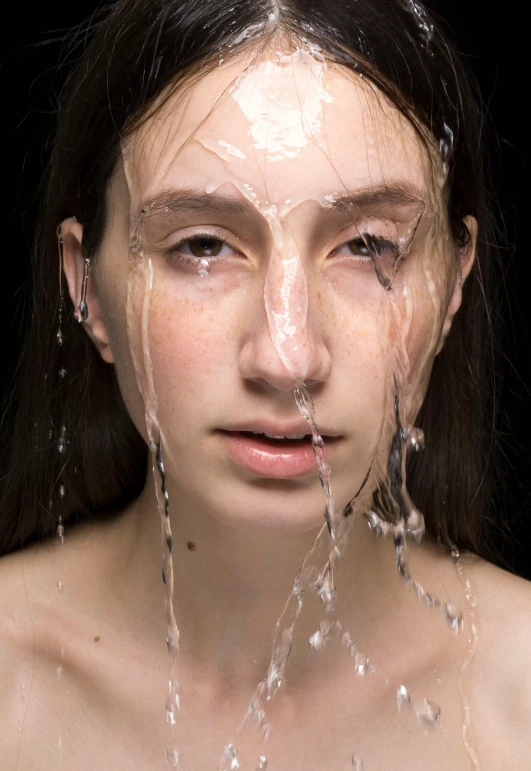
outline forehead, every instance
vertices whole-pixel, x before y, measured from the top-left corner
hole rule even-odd
[[[209,193],[230,182],[247,198],[282,209],[309,199],[320,200],[352,190],[406,183],[428,196],[429,167],[427,154],[412,126],[371,83],[343,66],[327,63],[316,51],[303,47],[289,51],[275,50],[256,59],[249,55],[221,64],[188,86],[178,89],[148,121],[128,139],[123,148],[126,174],[133,203],[140,206],[144,200],[170,189],[192,188]]]

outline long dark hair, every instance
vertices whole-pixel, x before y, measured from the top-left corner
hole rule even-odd
[[[496,523],[491,513],[493,450],[497,260],[485,162],[484,119],[474,79],[440,27],[417,0],[279,0],[273,9],[270,0],[122,0],[109,6],[92,25],[92,35],[61,96],[57,132],[47,173],[35,242],[30,324],[3,425],[2,489],[0,496],[0,556],[53,533],[61,516],[64,523],[111,515],[138,495],[146,482],[147,449],[123,405],[113,365],[104,363],[81,327],[71,322],[73,308],[67,292],[59,294],[57,226],[65,217],[74,216],[84,225],[83,249],[86,256],[96,257],[106,226],[105,191],[120,155],[120,141],[142,121],[167,87],[191,80],[248,45],[262,45],[278,28],[316,43],[327,57],[361,73],[385,93],[426,142],[426,128],[442,147],[448,162],[447,201],[449,222],[457,246],[466,244],[465,215],[474,215],[480,224],[477,260],[465,287],[463,303],[445,346],[436,359],[427,395],[416,423],[426,431],[426,452],[409,461],[408,484],[412,498],[425,515],[428,532],[439,540],[496,560],[489,547],[488,526]]]

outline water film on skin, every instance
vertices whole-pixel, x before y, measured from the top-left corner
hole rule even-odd
[[[353,199],[340,173],[332,168],[332,183],[322,194],[280,200],[266,193],[268,181],[297,159],[311,166],[313,153],[329,152],[327,112],[335,109],[337,94],[327,61],[316,46],[303,39],[231,71],[214,111],[190,126],[175,100],[168,101],[155,118],[123,145],[123,164],[130,198],[129,274],[127,288],[127,332],[138,388],[142,397],[161,526],[162,562],[170,669],[166,711],[169,733],[166,760],[172,766],[193,768],[193,758],[181,759],[175,738],[181,700],[178,673],[179,633],[173,607],[172,535],[166,469],[176,463],[159,414],[157,375],[151,356],[150,317],[171,269],[180,276],[175,311],[183,300],[207,306],[214,315],[235,297],[260,308],[276,354],[292,381],[294,406],[307,421],[323,495],[323,526],[293,581],[293,589],[273,632],[271,663],[249,699],[248,710],[220,753],[220,770],[242,768],[238,748],[246,733],[257,728],[265,741],[272,736],[267,712],[285,679],[295,629],[305,598],[313,594],[323,603],[323,621],[307,643],[321,658],[332,640],[338,639],[353,662],[356,675],[372,677],[390,687],[382,667],[374,665],[336,615],[336,575],[354,518],[364,516],[375,537],[388,535],[394,545],[397,569],[406,590],[415,592],[421,602],[438,612],[456,635],[464,626],[463,612],[428,592],[411,574],[408,561],[408,538],[422,540],[425,520],[408,495],[405,470],[406,454],[423,450],[423,435],[413,422],[423,399],[445,312],[449,280],[455,271],[446,226],[438,214],[451,143],[451,129],[441,141],[440,178],[430,187],[432,197],[398,209],[374,195],[369,203]],[[360,301],[369,307],[386,370],[380,424],[371,439],[371,458],[348,506],[335,506],[333,468],[327,463],[326,443],[319,432],[319,403],[307,384],[317,335],[333,316],[336,328],[348,323],[347,309]],[[221,196],[253,208],[260,215],[267,238],[267,254],[241,258],[250,251],[243,239],[226,240],[218,229],[183,228],[193,208],[218,205]],[[317,208],[350,229],[345,262],[332,271],[316,270],[305,252],[296,221]],[[411,694],[406,684],[393,685],[397,710],[410,710],[420,724],[436,728],[441,719],[441,708],[427,696]],[[430,310],[429,346],[412,368],[409,352],[418,307]],[[453,556],[469,604],[473,604],[473,593],[455,550]],[[471,719],[463,689],[466,716],[462,739],[471,758],[475,755],[467,737]],[[463,674],[477,647],[477,625],[472,623],[472,642],[463,666]],[[267,754],[261,751],[254,768],[273,768]],[[368,762],[352,752],[352,768],[370,768]],[[182,230],[180,244],[169,243],[167,235]],[[418,3],[411,3],[412,12],[425,24]],[[231,115],[230,132],[218,115]],[[203,170],[198,170],[197,158],[203,159]],[[261,189],[254,180],[267,181]],[[372,97],[363,91],[361,101]]]

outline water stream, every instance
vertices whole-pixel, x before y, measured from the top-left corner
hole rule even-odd
[[[397,571],[405,587],[414,592],[421,603],[439,613],[456,636],[467,630],[467,652],[459,672],[459,687],[463,710],[462,742],[474,769],[481,768],[474,744],[470,706],[465,680],[479,644],[479,624],[475,594],[455,546],[451,555],[466,601],[467,621],[462,610],[432,594],[412,575],[409,564],[408,538],[420,543],[425,532],[424,519],[409,497],[406,481],[406,455],[423,449],[423,432],[409,423],[408,415],[415,412],[417,394],[412,392],[406,337],[412,315],[408,286],[395,287],[394,279],[409,250],[424,215],[424,207],[414,213],[407,227],[388,221],[385,234],[377,232],[373,217],[365,217],[366,232],[358,231],[358,236],[371,256],[374,271],[385,293],[385,312],[390,336],[386,343],[394,359],[387,375],[392,388],[381,430],[380,443],[389,438],[387,456],[373,461],[362,485],[372,490],[372,508],[357,494],[344,510],[336,509],[332,486],[332,470],[325,458],[326,451],[312,394],[305,383],[309,359],[308,348],[309,287],[298,247],[284,220],[301,202],[287,200],[282,211],[275,205],[260,201],[238,171],[233,173],[232,184],[257,207],[270,226],[273,248],[264,286],[264,307],[272,340],[279,357],[296,384],[293,391],[297,409],[309,425],[317,472],[324,497],[324,523],[294,580],[291,592],[273,631],[271,658],[267,670],[251,695],[245,715],[223,748],[218,771],[233,771],[241,767],[237,745],[245,728],[258,729],[264,742],[273,732],[268,719],[268,708],[282,686],[293,643],[294,631],[302,611],[305,596],[315,594],[323,605],[323,619],[307,642],[318,655],[325,655],[331,641],[337,639],[352,660],[356,676],[368,676],[388,688],[398,711],[410,710],[422,727],[436,728],[442,719],[439,704],[425,697],[415,697],[405,683],[394,684],[372,660],[371,651],[360,650],[353,635],[336,616],[336,577],[352,523],[361,514],[376,537],[387,536],[393,541]],[[173,540],[165,460],[166,447],[158,416],[158,403],[151,357],[150,318],[156,265],[145,242],[144,223],[149,211],[142,209],[140,220],[131,219],[126,309],[128,340],[137,383],[144,404],[145,422],[161,532],[161,564],[167,629],[166,642],[170,660],[165,715],[169,733],[164,761],[177,769],[182,765],[175,737],[181,703],[178,673],[179,633],[174,610]],[[268,163],[297,156],[321,129],[323,105],[333,100],[323,82],[326,65],[318,49],[307,44],[294,53],[278,55],[278,61],[261,63],[251,79],[239,78],[231,93],[249,120],[249,130]],[[286,65],[300,67],[300,74],[318,85],[307,101],[310,131],[299,115],[277,116],[277,132],[269,131],[279,92],[284,94]],[[210,146],[207,138],[194,139],[205,150],[235,164],[246,156],[224,140]],[[406,3],[416,21],[426,46],[430,45],[434,29],[422,5],[415,0]],[[84,259],[81,301],[75,311],[79,323],[88,319],[87,295],[90,261]],[[446,175],[453,146],[453,133],[447,125],[440,146],[443,171]],[[426,261],[423,266],[427,292],[436,310],[438,289]],[[203,287],[213,280],[210,259],[200,258],[196,266]],[[67,714],[63,646],[56,676],[62,695],[63,714]],[[55,440],[58,453],[66,455],[69,426],[60,425]],[[355,750],[349,757],[353,771],[370,771],[367,763]],[[58,518],[59,562],[63,562],[65,527],[60,514]],[[206,194],[213,193],[224,183],[225,167],[221,175],[206,186]],[[63,344],[63,304],[61,291],[57,345]],[[264,771],[270,765],[266,754],[258,756],[253,771]],[[395,260],[390,268],[382,258],[382,238]],[[274,0],[268,22],[277,22],[282,7]],[[63,603],[66,599],[65,577],[60,575],[56,584]],[[127,178],[132,200],[138,200],[138,188]],[[58,735],[59,769],[63,763],[63,739]],[[341,196],[328,195],[326,203],[332,207],[340,203]],[[257,82],[268,82],[271,91],[258,89]],[[59,500],[65,492],[60,478],[57,482]],[[181,148],[169,160],[168,167],[176,160]],[[59,234],[60,262],[62,268],[62,241]],[[158,179],[165,182],[165,168]],[[390,230],[397,237],[391,242]]]

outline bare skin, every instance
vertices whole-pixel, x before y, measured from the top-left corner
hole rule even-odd
[[[196,215],[174,225],[174,240],[189,238],[203,225],[233,248],[201,297],[190,290],[193,273],[156,255],[150,327],[152,363],[165,446],[174,543],[175,611],[181,631],[179,665],[183,707],[175,731],[184,769],[218,769],[221,751],[244,716],[254,686],[264,677],[271,654],[271,635],[303,559],[322,525],[323,498],[315,472],[297,479],[265,478],[244,471],[226,457],[218,432],[252,416],[287,422],[298,418],[293,398],[294,379],[275,351],[260,294],[272,240],[268,220],[258,210],[239,218]],[[142,495],[114,519],[66,529],[65,542],[32,547],[0,561],[0,680],[2,686],[0,750],[7,769],[63,769],[163,768],[167,735],[164,708],[169,668],[160,563],[160,528],[150,473]],[[350,656],[336,644],[318,654],[307,643],[324,616],[322,604],[309,597],[296,629],[285,681],[270,708],[271,740],[265,745],[246,736],[239,745],[242,768],[255,768],[260,754],[268,756],[270,769],[316,771],[352,768],[352,755],[359,754],[368,769],[470,769],[461,735],[464,716],[457,677],[469,648],[470,622],[462,587],[449,557],[427,541],[412,548],[411,572],[431,593],[465,610],[464,633],[455,638],[439,612],[427,610],[397,576],[391,542],[375,538],[361,517],[354,524],[337,576],[337,617],[376,667],[373,675],[357,676]],[[342,436],[330,455],[337,508],[342,508],[353,497],[372,459],[381,422],[389,361],[378,331],[383,290],[361,259],[344,248],[356,235],[318,212],[314,202],[345,187],[357,191],[402,179],[430,198],[429,165],[411,128],[342,72],[328,71],[322,80],[336,100],[325,104],[322,125],[332,163],[317,144],[309,143],[303,155],[276,162],[273,170],[247,160],[246,177],[259,199],[280,208],[287,201],[304,202],[285,217],[310,284],[307,342],[307,381],[315,396],[319,426]],[[109,187],[109,225],[90,280],[87,331],[106,363],[115,366],[126,406],[145,439],[144,406],[132,364],[126,321],[129,204],[137,191],[130,180],[140,178],[140,192],[171,182],[174,188],[208,186],[214,166],[209,148],[229,138],[246,160],[258,157],[238,106],[230,100],[214,110],[219,97],[244,65],[237,63],[203,77],[187,101],[183,121],[179,102],[165,113],[154,134],[140,135]],[[465,674],[475,728],[469,739],[480,755],[482,769],[526,769],[531,756],[529,584],[471,556],[462,561],[475,586],[481,627],[477,654]],[[462,286],[474,262],[474,248],[459,256],[459,271],[450,271],[444,248],[426,229],[402,270],[412,309],[405,345],[414,377],[411,413],[418,409],[433,358],[444,342],[461,301]],[[70,219],[63,224],[66,277],[74,303],[80,302],[82,224]],[[441,706],[441,722],[436,728],[417,723],[412,709],[397,713],[396,688],[405,684],[419,706],[425,697]],[[215,182],[223,195],[238,196],[239,171],[231,162],[218,167]],[[344,287],[362,285],[360,297],[345,296]],[[187,143],[189,135],[202,131],[201,142]],[[209,306],[222,279],[225,291]],[[288,117],[301,107],[285,104]],[[474,240],[476,223],[466,218]],[[424,268],[429,255],[430,282]]]
[[[128,548],[133,544],[134,514],[131,510],[108,524],[79,527],[65,542],[62,557],[57,546],[38,546],[10,556],[0,562],[2,590],[2,697],[0,747],[5,768],[41,770],[59,767],[58,736],[62,737],[64,769],[121,768],[125,762],[134,769],[162,768],[166,735],[163,712],[168,664],[162,615],[153,613],[153,596],[138,584]],[[326,654],[312,652],[307,670],[287,670],[287,687],[283,687],[271,709],[272,736],[268,743],[243,743],[241,757],[250,764],[266,753],[271,767],[297,769],[349,769],[351,754],[358,753],[368,768],[468,769],[472,767],[461,740],[463,709],[458,690],[458,673],[467,651],[468,614],[463,634],[455,639],[439,613],[423,608],[395,574],[391,542],[375,539],[363,522],[355,533],[368,558],[366,568],[377,572],[377,582],[366,580],[358,588],[357,610],[361,619],[370,614],[378,619],[370,632],[350,626],[353,636],[375,665],[375,674],[357,678],[350,655],[334,646]],[[481,628],[479,647],[465,682],[472,695],[471,705],[476,746],[482,769],[527,769],[530,755],[531,679],[528,650],[531,627],[528,610],[531,597],[530,584],[479,559],[465,555],[463,564],[475,587]],[[183,766],[202,770],[217,768],[222,749],[245,712],[250,690],[235,678],[229,691],[227,662],[220,661],[217,671],[199,666],[183,635],[179,668],[184,704],[177,726]],[[412,566],[416,577],[440,597],[465,602],[450,559],[428,544],[413,549]],[[404,683],[419,702],[426,696],[441,706],[441,722],[436,728],[417,724],[412,710],[396,711],[396,687]],[[310,651],[305,639],[312,630],[304,613],[294,647]],[[57,575],[62,573],[69,586],[65,596],[56,590]],[[63,683],[57,681],[61,646],[64,650]],[[192,563],[199,555],[183,544]],[[255,609],[249,597],[249,612]]]

